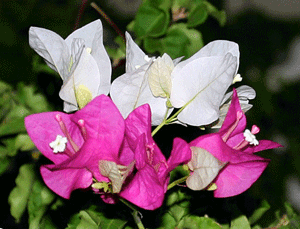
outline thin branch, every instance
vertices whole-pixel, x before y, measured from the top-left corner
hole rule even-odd
[[[109,17],[95,2],[92,2],[90,5],[106,20],[109,24],[117,33],[122,39],[124,43],[126,43],[126,39],[124,34],[118,27]]]

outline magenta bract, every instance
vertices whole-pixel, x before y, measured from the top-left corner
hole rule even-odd
[[[41,174],[47,186],[59,195],[65,198],[69,198],[72,191],[81,188],[87,188],[91,185],[94,178],[100,181],[108,181],[108,179],[100,174],[99,169],[99,160],[110,160],[119,163],[119,150],[123,140],[125,128],[124,120],[120,113],[110,98],[104,95],[100,95],[93,100],[82,109],[73,114],[67,114],[60,112],[49,112],[31,115],[25,118],[25,126],[30,137],[42,154],[53,162],[53,164],[45,165],[41,166]],[[69,140],[63,153],[54,153],[49,144],[56,139],[57,135],[65,136]]]
[[[218,187],[214,192],[214,197],[228,197],[237,195],[248,189],[260,176],[269,163],[269,160],[253,154],[254,153],[263,150],[281,147],[281,144],[266,140],[261,140],[257,146],[255,142],[248,142],[245,138],[244,132],[246,125],[246,119],[245,115],[241,109],[236,91],[234,88],[231,104],[223,124],[218,133],[209,134],[201,136],[191,142],[190,146],[200,147],[208,151],[219,160],[223,162],[228,162],[220,172],[214,181]],[[251,137],[255,139],[254,134],[259,133],[259,128],[253,125],[251,132]]]
[[[129,115],[125,121],[126,125],[125,138],[127,139],[128,145],[134,153],[134,157],[136,162],[135,166],[137,170],[135,174],[128,180],[128,184],[123,187],[123,191],[121,191],[120,196],[140,207],[149,210],[154,210],[162,205],[169,180],[169,174],[178,164],[187,163],[191,158],[191,152],[187,144],[185,144],[185,150],[180,149],[184,140],[177,138],[174,139],[174,146],[168,162],[151,136],[151,113],[149,105],[145,104],[137,108]]]

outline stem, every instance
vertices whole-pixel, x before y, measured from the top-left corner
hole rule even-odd
[[[163,122],[155,128],[152,132],[152,137],[165,125],[170,123],[176,120],[177,119],[177,115],[185,108],[187,104],[185,105],[179,109],[176,113],[169,118],[167,120],[166,118],[169,111],[169,108],[167,109]]]
[[[178,184],[179,184],[185,181],[189,176],[185,176],[181,178],[177,180],[176,180],[170,184],[168,185],[167,190],[171,189],[172,188]]]
[[[139,212],[137,208],[133,205],[129,203],[129,202],[122,198],[119,198],[119,200],[132,210],[134,211],[132,212],[131,213],[136,224],[139,229],[145,229],[145,228],[139,216],[138,215]]]
[[[167,118],[169,111],[170,107],[169,109],[168,107],[164,117],[163,122],[154,129],[152,133],[152,138],[158,131],[159,130],[166,124]]]
[[[74,30],[78,29],[79,23],[81,19],[83,13],[86,6],[86,3],[89,1],[85,0],[82,0],[80,6],[77,17],[75,22],[74,29]]]
[[[155,128],[152,132],[152,138],[158,131],[159,130],[166,124],[166,120],[163,120],[163,122]]]
[[[143,225],[141,220],[139,216],[138,215],[138,211],[133,211],[132,214],[135,222],[139,229],[145,229],[144,225]]]
[[[119,28],[108,16],[95,2],[92,2],[90,5],[106,20],[109,24],[117,33],[122,39],[124,43],[126,43],[126,39],[123,32],[121,32],[121,30]]]

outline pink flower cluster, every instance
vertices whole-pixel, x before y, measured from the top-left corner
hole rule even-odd
[[[41,166],[40,171],[47,186],[61,197],[70,198],[71,192],[76,189],[84,189],[91,188],[92,184],[104,182],[114,186],[113,182],[121,182],[121,190],[117,193],[100,191],[103,200],[110,203],[114,203],[116,197],[123,198],[142,208],[150,210],[156,209],[162,205],[169,181],[171,171],[179,165],[188,164],[192,159],[191,147],[199,147],[209,152],[224,165],[213,181],[217,187],[214,191],[214,197],[227,197],[239,194],[248,189],[260,176],[270,161],[253,154],[262,150],[280,147],[277,143],[266,140],[262,140],[258,143],[249,141],[244,131],[246,127],[246,118],[240,106],[236,91],[234,90],[230,107],[224,122],[219,132],[200,136],[189,143],[179,138],[175,138],[173,142],[173,148],[167,160],[153,139],[151,133],[151,111],[148,103],[133,110],[125,120],[120,113],[118,109],[109,97],[105,95],[100,95],[87,104],[84,108],[72,114],[68,114],[61,112],[49,112],[31,115],[25,118],[25,125],[30,137],[42,154],[54,163]],[[110,179],[108,175],[103,175],[99,168],[99,163],[105,161],[112,162],[118,168],[116,179]],[[251,137],[259,131],[258,127],[252,126]],[[108,173],[114,169],[108,169]],[[117,176],[121,174],[125,176]]]

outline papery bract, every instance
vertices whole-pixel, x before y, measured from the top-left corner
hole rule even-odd
[[[255,90],[252,88],[246,85],[239,86],[241,87],[236,88],[237,94],[241,108],[243,112],[246,112],[253,107],[251,106],[253,105],[249,104],[249,100],[251,100],[255,98],[256,94]],[[214,124],[213,125],[211,128],[220,128],[222,125],[224,121],[230,105],[233,92],[229,92],[225,94],[221,103],[219,117],[218,121]]]
[[[46,29],[35,27],[31,27],[29,31],[29,45],[45,60],[49,67],[59,73],[63,81],[63,85],[59,94],[64,101],[64,111],[68,112],[76,110],[83,107],[92,99],[101,94],[108,94],[110,89],[111,71],[111,63],[103,44],[103,31],[100,19],[93,22],[75,31],[64,40],[58,34]]]
[[[260,140],[258,145],[253,145],[245,140],[244,133],[246,125],[246,118],[240,106],[236,91],[234,88],[232,100],[228,113],[222,126],[218,133],[209,134],[201,136],[191,142],[189,146],[196,146],[204,149],[210,153],[219,160],[227,163],[213,182],[217,185],[217,189],[213,192],[215,197],[228,197],[240,194],[249,188],[260,176],[270,161],[268,160],[253,154],[258,151],[280,147],[280,144],[267,140]],[[254,125],[250,133],[255,134],[260,130]]]
[[[169,180],[169,173],[180,164],[189,162],[191,156],[191,152],[187,143],[183,140],[179,138],[174,138],[173,148],[170,156],[168,160],[166,160],[151,135],[151,113],[149,105],[146,104],[137,108],[129,115],[125,121],[126,125],[125,137],[128,141],[128,144],[134,153],[136,164],[135,164],[137,171],[131,179],[129,178],[128,183],[121,192],[120,196],[127,200],[144,209],[152,210],[161,206],[162,204]]]
[[[65,198],[69,198],[72,191],[76,189],[81,189],[88,188],[92,183],[94,177],[98,182],[102,181],[109,182],[109,179],[101,174],[99,170],[99,161],[102,160],[112,161],[119,165],[119,150],[123,140],[125,128],[124,119],[109,97],[101,94],[82,109],[73,114],[67,114],[60,112],[49,112],[31,115],[25,118],[25,126],[30,137],[42,154],[53,162],[53,164],[45,165],[41,166],[41,174],[47,186],[56,193]],[[57,135],[64,136],[68,139],[65,151],[61,153],[54,153],[52,148],[48,144],[55,140]]]
[[[174,64],[171,58],[171,57],[164,53],[162,57],[158,57],[146,73],[147,74],[146,76],[148,80],[149,85],[153,95],[156,97],[169,98],[171,93],[172,83],[171,78],[171,74],[174,68]]]
[[[193,190],[201,190],[207,187],[214,179],[218,174],[221,169],[226,163],[222,163],[210,153],[204,149],[202,148],[196,147],[192,146],[194,147],[191,147],[192,153],[192,158],[190,162],[188,164],[189,169],[192,171],[189,177],[187,178],[186,183],[189,188]]]
[[[158,125],[162,122],[166,112],[167,112],[167,105],[166,107],[167,98],[155,97],[152,92],[149,85],[148,80],[146,73],[150,67],[153,62],[154,58],[149,58],[136,44],[132,39],[128,32],[126,34],[126,73],[122,75],[116,79],[112,82],[111,90],[110,94],[112,99],[119,109],[125,119],[135,108],[146,103],[150,105],[152,113],[152,125]]]
[[[148,58],[138,47],[127,32],[127,48],[126,73],[112,82],[111,95],[113,100],[119,108],[125,119],[134,108],[146,103],[150,105],[152,113],[152,125],[159,125],[172,111],[173,107],[178,108],[185,107],[178,115],[179,122],[197,126],[209,124],[218,119],[219,115],[219,108],[226,91],[231,84],[237,72],[239,61],[239,52],[237,44],[229,41],[215,41],[208,44],[187,60],[180,62],[181,58],[172,61],[170,57],[166,54],[156,59]],[[169,107],[169,113],[165,115]]]
[[[172,73],[172,88],[170,100],[172,105],[176,108],[185,107],[178,116],[178,121],[195,126],[207,125],[218,119],[219,115],[219,107],[227,89],[232,83],[237,72],[239,61],[239,54],[238,45],[233,42],[220,40],[209,43],[187,60],[183,61],[176,65]]]

